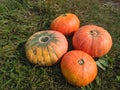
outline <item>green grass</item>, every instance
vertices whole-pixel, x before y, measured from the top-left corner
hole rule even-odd
[[[119,5],[116,5],[106,2],[108,0],[102,0],[104,1],[98,0],[45,0],[0,0],[0,90],[119,90],[120,86],[120,11],[119,6],[120,4],[119,0],[110,0],[112,1],[118,4]],[[27,39],[33,34],[38,31],[43,30],[50,29],[50,24],[53,19],[61,14],[66,12],[70,12],[76,14],[79,18],[81,21],[81,26],[88,24],[93,24],[98,25],[106,29],[111,34],[113,41],[113,45],[111,51],[105,56],[100,59],[102,59],[107,61],[108,65],[106,65],[106,70],[101,70],[103,69],[99,68],[99,72],[97,77],[96,80],[89,85],[81,88],[73,86],[67,83],[64,78],[61,72],[60,67],[60,63],[57,64],[51,67],[38,67],[40,66],[30,64],[26,58],[24,49],[24,45]]]

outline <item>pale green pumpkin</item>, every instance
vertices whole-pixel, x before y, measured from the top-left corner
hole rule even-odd
[[[58,62],[63,55],[67,52],[68,48],[68,43],[64,35],[59,32],[55,31],[47,30],[45,31],[41,31],[34,34],[28,39],[25,45],[25,49],[26,55],[28,59],[31,63],[40,65],[41,66],[49,66],[53,65]]]

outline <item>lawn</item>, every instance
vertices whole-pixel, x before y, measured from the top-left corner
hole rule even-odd
[[[0,0],[0,90],[119,90],[120,88],[120,1],[118,0]],[[99,72],[95,80],[89,85],[85,87],[77,87],[73,86],[66,82],[61,72],[60,67],[60,62],[53,66],[49,67],[42,67],[35,65],[31,64],[26,58],[24,47],[26,41],[30,36],[36,32],[43,30],[49,30],[50,28],[50,24],[54,18],[55,18],[61,14],[69,12],[76,14],[79,18],[81,22],[81,26],[88,24],[94,24],[100,26],[104,28],[111,34],[113,42],[113,44],[112,48],[108,54],[103,57],[99,58],[106,62],[107,63],[103,65],[104,67],[103,68],[97,67],[99,68],[98,72]],[[67,37],[70,42],[71,37]],[[71,43],[69,43],[69,46],[72,47]],[[71,48],[68,49],[71,50]]]

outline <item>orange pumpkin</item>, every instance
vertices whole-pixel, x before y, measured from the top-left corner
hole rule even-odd
[[[63,55],[64,54],[67,52],[68,47],[68,43],[65,37],[62,33],[55,31],[47,30],[45,31],[41,31],[34,34],[28,39],[25,45],[25,47],[26,55],[29,61],[34,64],[38,64],[40,66],[50,66],[58,62]]]
[[[70,51],[63,56],[61,63],[61,70],[63,74],[63,75],[67,81],[68,82],[73,85],[80,87],[85,86],[89,84],[96,78],[97,72],[97,67],[96,63],[92,57],[86,53],[82,51],[78,50],[73,50],[71,51]]]
[[[70,13],[65,13],[67,14],[63,14],[59,16],[52,21],[51,26],[50,26],[52,30],[55,30],[60,32],[64,34],[65,35],[69,35],[73,33],[78,30],[80,25],[80,21],[78,17],[74,14]]]
[[[94,25],[87,25],[83,26],[77,31],[76,32],[74,35],[72,40],[73,46],[75,49],[81,50],[87,53],[93,57],[101,57],[108,53],[110,50],[112,46],[112,40],[111,36],[108,31],[101,27]]]

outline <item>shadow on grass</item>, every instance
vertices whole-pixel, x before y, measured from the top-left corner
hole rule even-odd
[[[60,66],[60,62],[61,60],[54,65],[47,67],[47,66],[45,67],[37,65],[32,64],[27,60],[25,50],[24,44],[25,46],[26,41],[22,42],[18,45],[18,46],[16,50],[19,61],[20,59],[21,66],[25,66],[25,69],[26,67],[28,71],[26,71],[30,73],[23,72],[27,74],[28,74],[29,77],[25,77],[27,81],[28,78],[30,78],[29,81],[30,79],[29,83],[25,83],[28,84],[29,84],[30,87],[28,88],[33,89],[33,85],[36,84],[35,88],[36,87],[38,89],[49,89],[53,90],[55,88],[62,89],[60,90],[67,88],[65,89],[70,88],[75,88],[75,87],[67,83],[65,79],[62,74]],[[31,76],[32,78],[36,77],[34,81],[31,81]],[[44,82],[44,86],[42,85]],[[45,86],[47,87],[44,87]],[[58,87],[59,86],[61,87]]]
[[[25,50],[25,45],[26,41],[25,41],[23,42],[22,42],[17,46],[16,51],[19,59],[22,64],[28,64],[26,65],[30,64],[27,60]],[[32,65],[32,64],[31,63],[31,65]]]

